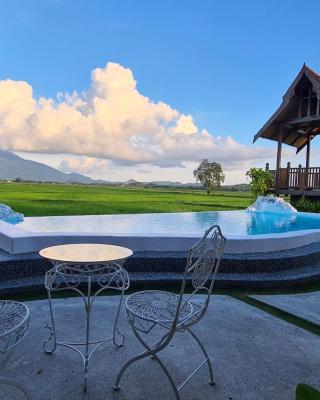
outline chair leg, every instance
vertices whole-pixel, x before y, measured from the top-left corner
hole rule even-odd
[[[0,385],[3,385],[12,386],[20,390],[25,396],[27,400],[31,400],[31,397],[24,386],[17,382],[13,380],[1,377],[0,378]]]
[[[124,372],[129,366],[137,361],[138,361],[151,356],[155,361],[157,361],[167,377],[175,394],[176,400],[180,400],[180,397],[176,386],[171,376],[166,368],[162,362],[157,355],[148,351],[144,351],[146,352],[142,353],[126,362],[121,369],[117,377],[116,382],[113,388],[117,392],[120,388],[120,381]]]
[[[156,354],[152,354],[154,360],[157,361],[160,366],[164,372],[168,379],[170,383],[174,393],[176,400],[180,400],[180,396],[177,388],[170,374],[167,369],[159,358]]]
[[[190,328],[188,328],[186,329],[195,340],[198,344],[202,351],[205,357],[206,361],[209,371],[209,377],[210,375],[209,383],[210,385],[214,385],[215,383],[211,361],[208,355],[208,354],[200,340]]]
[[[176,400],[181,400],[179,395],[178,390],[170,374],[167,369],[159,358],[156,353],[162,350],[166,346],[162,346],[163,338],[158,341],[152,346],[150,346],[140,337],[135,329],[133,329],[133,332],[144,348],[145,347],[146,351],[128,361],[121,369],[118,375],[116,382],[114,386],[114,390],[119,390],[120,388],[119,384],[122,376],[126,369],[133,363],[137,361],[150,356],[153,360],[157,361],[161,368],[164,372],[167,377],[172,388],[175,396]],[[159,347],[155,349],[152,348],[159,344]]]
[[[157,361],[167,377],[172,388],[173,389],[176,400],[180,400],[180,395],[179,397],[178,389],[175,384],[169,372],[160,359],[157,355],[157,353],[161,351],[163,349],[168,345],[172,338],[172,336],[166,334],[156,342],[152,345],[150,346],[145,342],[142,339],[138,334],[138,333],[134,328],[133,331],[135,335],[140,342],[146,349],[149,353],[151,359]],[[163,343],[165,342],[166,344]]]
[[[150,356],[150,355],[149,351],[144,351],[144,352],[134,357],[126,362],[122,367],[117,376],[117,378],[113,388],[116,392],[117,391],[120,389],[120,381],[122,376],[125,371],[129,366],[137,361],[142,360],[142,359]]]

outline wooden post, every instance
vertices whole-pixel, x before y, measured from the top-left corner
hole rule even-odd
[[[307,140],[306,157],[306,166],[304,182],[304,186],[307,188],[308,186],[309,167],[310,165],[310,146],[311,138],[309,134]]]
[[[286,173],[287,173],[286,179],[286,183],[287,189],[289,189],[290,183],[290,173],[291,165],[289,161],[287,164],[287,169]]]
[[[283,128],[281,124],[280,126],[280,130],[278,138],[277,158],[276,169],[276,188],[279,188],[280,184],[280,178],[281,170],[280,172],[281,164],[281,158],[282,146],[283,132]]]
[[[307,139],[306,156],[306,168],[309,168],[310,164],[310,146],[311,138],[309,134]]]
[[[302,186],[302,179],[301,174],[302,174],[301,170],[302,172],[302,167],[300,163],[298,166],[298,186],[301,190]]]

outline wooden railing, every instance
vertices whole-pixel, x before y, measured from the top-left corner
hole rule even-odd
[[[315,167],[303,168],[300,166],[297,168],[291,168],[289,162],[287,168],[280,168],[277,174],[277,170],[268,170],[273,175],[274,179],[274,188],[281,189],[320,189],[320,167]]]

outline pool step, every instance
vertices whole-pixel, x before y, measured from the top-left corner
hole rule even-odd
[[[256,291],[263,290],[290,290],[290,291],[302,289],[306,286],[312,284],[320,283],[320,263],[315,266],[301,268],[294,270],[279,271],[271,273],[219,273],[215,285],[215,289]],[[130,290],[137,290],[154,288],[161,289],[179,290],[183,277],[183,273],[163,272],[130,272]],[[35,297],[47,296],[44,286],[44,274],[39,275],[0,280],[0,298],[23,295],[35,295]]]

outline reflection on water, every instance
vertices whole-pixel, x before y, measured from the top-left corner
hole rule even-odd
[[[248,212],[244,210],[239,211],[204,212],[194,213],[170,213],[115,215],[85,216],[43,217],[26,218],[19,226],[30,231],[39,232],[93,233],[110,235],[161,236],[200,236],[210,225],[219,224],[226,235],[254,235],[276,233],[309,229],[320,229],[320,215],[301,213],[292,213]]]

